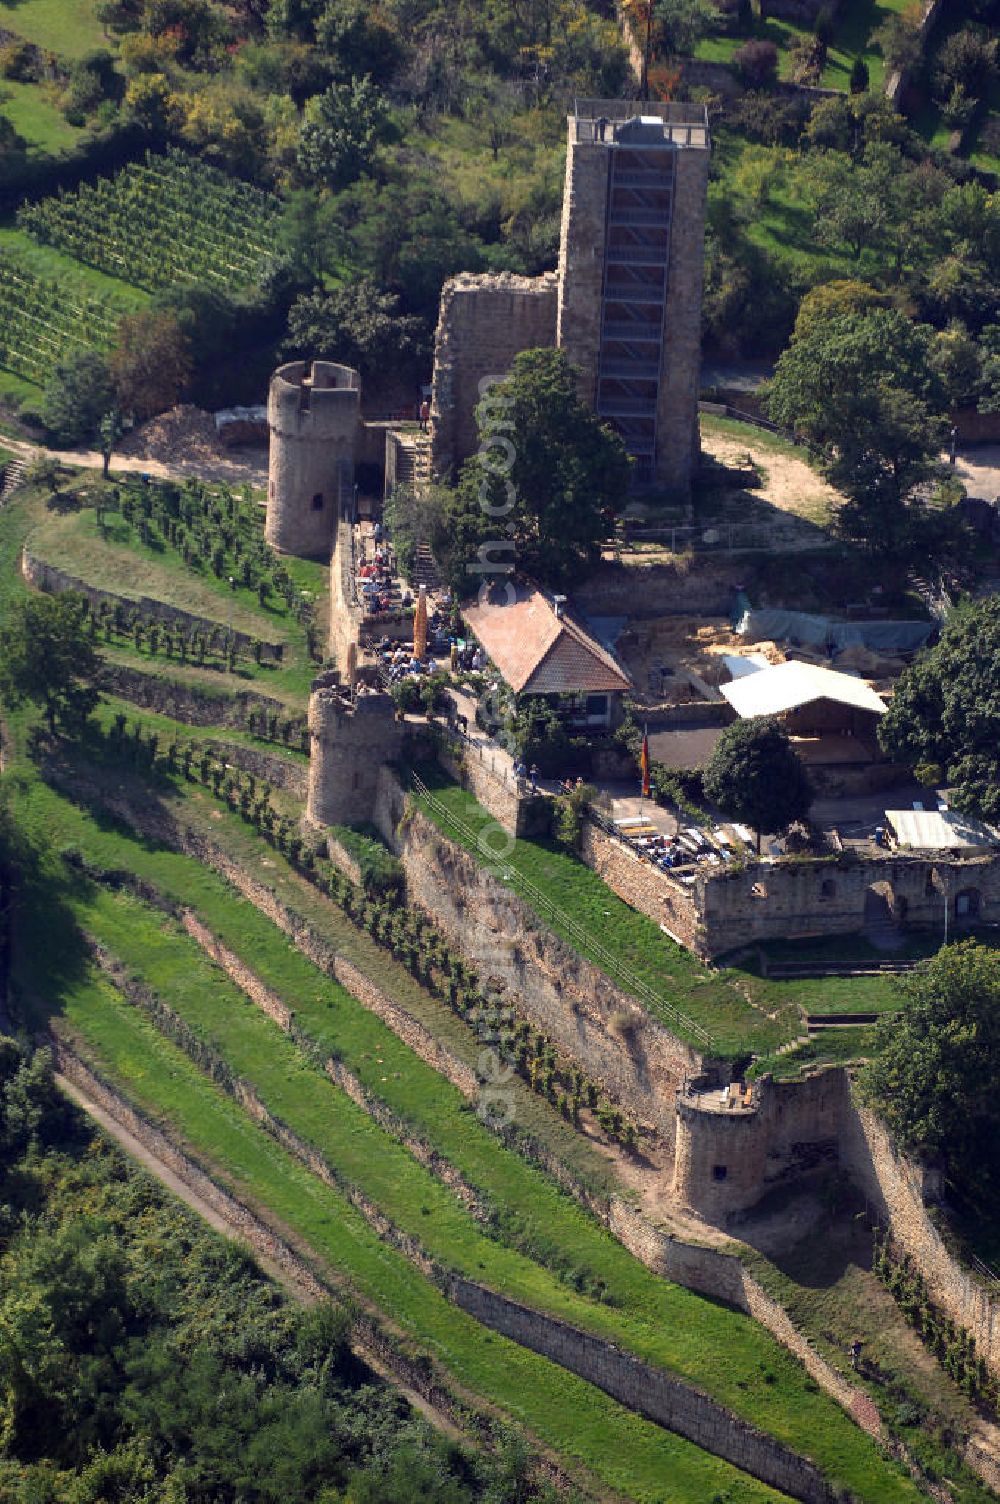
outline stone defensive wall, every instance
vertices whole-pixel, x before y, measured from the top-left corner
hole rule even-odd
[[[1000,1372],[1000,1285],[965,1268],[949,1249],[929,1210],[941,1199],[941,1174],[900,1152],[879,1119],[856,1101],[847,1070],[833,1067],[795,1081],[775,1081],[766,1076],[753,1084],[750,1105],[729,1106],[718,1089],[690,1090],[677,1098],[674,1192],[678,1202],[738,1237],[742,1218],[764,1195],[782,1185],[805,1186],[839,1167],[864,1196],[874,1219],[890,1230],[895,1243],[909,1255],[927,1283],[931,1298],[959,1325],[974,1336],[978,1353],[994,1371]]]
[[[951,1252],[928,1210],[941,1198],[941,1174],[920,1164],[899,1151],[884,1125],[868,1110],[853,1103],[843,1119],[840,1143],[841,1161],[883,1225],[888,1226],[895,1242],[909,1255],[925,1280],[932,1300],[975,1338],[977,1351],[995,1373],[1000,1373],[1000,1282],[976,1275],[961,1264]]]
[[[813,1184],[839,1167],[847,1172],[927,1280],[935,1301],[974,1336],[984,1359],[1000,1372],[1000,1288],[990,1289],[957,1262],[930,1218],[925,1202],[936,1195],[935,1178],[894,1149],[885,1129],[853,1101],[848,1073],[839,1067],[787,1082],[766,1078],[753,1083],[749,1105],[723,1106],[722,1085],[730,1073],[675,1038],[637,1002],[559,939],[505,883],[442,833],[408,801],[391,771],[384,770],[376,806],[375,821],[403,863],[409,901],[424,909],[481,977],[516,999],[519,1008],[639,1122],[653,1127],[674,1154],[674,1195],[678,1204],[738,1236],[741,1217],[772,1189]],[[695,1250],[617,1204],[602,1214],[627,1247],[663,1274],[755,1313],[769,1298],[737,1267],[724,1269],[715,1250]],[[773,1329],[774,1313],[759,1315]]]
[[[330,562],[330,595],[328,652],[345,681],[349,681],[355,663],[364,622],[364,610],[353,600],[352,585],[353,561],[353,530],[351,522],[339,518],[334,536],[333,552]]]
[[[151,597],[141,596],[132,597],[116,594],[97,588],[34,556],[26,546],[22,549],[21,572],[25,581],[39,590],[55,594],[72,591],[84,595],[93,607],[105,602],[112,606],[121,605],[170,626],[205,635],[208,639],[214,635],[220,640],[231,637],[238,651],[244,654],[252,653],[255,637],[231,628],[224,623],[195,615]],[[263,661],[280,662],[284,653],[283,645],[262,640]]]
[[[464,745],[456,739],[450,739],[439,731],[435,753],[438,762],[508,833],[516,838],[548,834],[552,808],[546,797],[519,793],[511,770],[511,758],[500,748],[493,749],[480,743]]]
[[[485,981],[507,993],[531,1020],[605,1089],[637,1122],[650,1125],[666,1143],[673,1144],[676,1124],[675,1097],[685,1080],[703,1074],[707,1064],[701,1054],[675,1037],[628,994],[566,944],[501,880],[502,859],[494,873],[445,836],[404,795],[390,772],[385,769],[374,816],[382,834],[404,864],[408,901],[423,909]]]
[[[587,615],[625,615],[633,620],[656,619],[668,614],[721,616],[729,614],[737,591],[746,575],[746,568],[738,563],[704,562],[700,559],[694,569],[669,564],[647,565],[603,564],[600,571],[573,589],[574,606]]]
[[[443,287],[435,343],[431,427],[433,473],[445,480],[480,444],[474,413],[481,398],[480,383],[490,377],[504,377],[521,350],[555,346],[558,278],[553,272],[532,278],[509,273],[481,274],[462,273],[449,279]]]
[[[621,898],[660,924],[695,953],[711,957],[760,941],[861,932],[874,903],[895,922],[910,927],[943,930],[947,905],[950,932],[957,929],[956,902],[961,897],[963,909],[983,923],[1000,923],[1000,857],[992,855],[974,857],[886,854],[860,856],[850,850],[832,858],[807,858],[749,863],[743,870],[697,872],[689,885],[638,856],[629,846],[588,820],[582,835],[581,857]]]

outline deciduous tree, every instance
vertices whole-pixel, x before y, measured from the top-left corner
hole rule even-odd
[[[15,603],[7,623],[0,631],[0,696],[12,708],[27,700],[41,707],[51,732],[58,726],[71,731],[79,729],[101,697],[94,683],[101,661],[83,630],[89,607],[82,595],[67,593],[56,596],[31,595]]]
[[[796,821],[807,818],[812,798],[812,790],[804,767],[784,730],[771,718],[757,717],[735,722],[723,731],[706,767],[703,779],[704,794],[727,816],[749,825],[756,832],[758,852],[762,832],[780,832]]]
[[[928,326],[916,325],[897,309],[876,307],[845,312],[813,320],[799,337],[795,337],[778,362],[769,399],[769,413],[778,424],[799,431],[822,451],[825,473],[849,499],[839,518],[844,534],[874,551],[891,551],[904,546],[916,517],[909,507],[915,488],[934,474],[935,458],[944,442],[946,394],[932,358],[934,333]]]
[[[519,570],[555,587],[570,585],[594,566],[614,515],[624,506],[629,482],[629,462],[622,441],[578,397],[575,373],[562,351],[536,348],[517,355],[509,376],[489,390],[476,413],[482,442],[478,454],[467,462],[460,477],[458,507],[471,521],[474,536],[505,541]],[[454,582],[465,594],[481,581],[474,573]],[[474,556],[456,564],[472,567]]]
[[[940,780],[949,785],[954,806],[994,818],[1000,817],[1000,673],[1000,596],[995,595],[961,605],[950,616],[936,645],[920,654],[899,678],[886,715],[879,722],[879,740],[884,750],[896,760],[912,767],[922,764],[940,769]]]
[[[335,84],[307,104],[296,159],[299,173],[305,182],[337,189],[344,188],[370,169],[378,146],[390,134],[390,118],[386,98],[369,76],[342,84]]]
[[[141,420],[174,406],[191,373],[188,345],[175,316],[167,311],[144,311],[124,317],[119,324],[118,341],[111,357],[111,368],[120,407]]]
[[[396,375],[414,372],[418,361],[426,354],[427,332],[422,319],[399,313],[399,300],[394,294],[381,291],[371,277],[361,277],[329,292],[317,291],[297,298],[289,313],[287,346],[289,353],[335,360],[358,368],[367,381],[391,371]]]
[[[98,351],[76,347],[63,356],[55,365],[45,387],[40,410],[42,421],[56,443],[69,446],[86,443],[95,437],[101,417],[112,403],[113,385],[107,361]]]
[[[877,1037],[878,1051],[859,1079],[864,1099],[882,1117],[903,1149],[920,1154],[941,1156],[948,1177],[964,1201],[983,1210],[996,1208],[1000,1184],[1000,1162],[990,1148],[1000,1140],[1000,1098],[995,1087],[1000,1074],[1000,955],[970,939],[947,947],[899,981],[901,1012],[884,1018]]]

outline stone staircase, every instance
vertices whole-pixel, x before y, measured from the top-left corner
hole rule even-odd
[[[5,505],[10,496],[25,480],[28,468],[28,462],[20,457],[15,457],[8,463],[3,472],[3,479],[0,488],[0,507]]]
[[[421,585],[425,585],[429,591],[438,590],[441,584],[440,576],[429,546],[425,542],[417,545],[410,584],[415,591]]]
[[[432,477],[432,449],[430,435],[425,432],[399,432],[398,437],[398,450],[396,468],[396,481],[398,485],[405,485],[417,490],[430,484]]]

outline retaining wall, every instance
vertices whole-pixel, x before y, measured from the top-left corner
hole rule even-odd
[[[52,1033],[50,1039],[57,1068],[64,1077],[108,1114],[227,1224],[259,1256],[286,1272],[307,1300],[322,1300],[339,1288],[327,1273],[321,1282],[304,1259],[182,1152],[176,1145],[82,1061],[67,1041]],[[361,1299],[352,1291],[352,1340],[358,1355],[385,1369],[398,1382],[406,1386],[454,1424],[467,1424],[470,1418],[466,1401],[461,1406],[443,1384],[425,1354],[408,1355],[372,1313],[360,1309]]]
[[[701,949],[700,917],[690,889],[644,860],[626,844],[615,839],[591,820],[584,820],[581,832],[579,857],[600,876],[610,889],[632,907],[666,928],[675,939],[696,953]]]
[[[703,1071],[703,1056],[673,1036],[634,999],[545,927],[530,907],[462,848],[448,839],[412,804],[398,826],[381,830],[403,862],[409,901],[427,912],[453,945],[491,986],[510,993],[524,1013],[608,1092],[634,1120],[651,1125],[666,1142],[673,1143],[676,1119],[674,1098],[682,1081]],[[391,805],[384,797],[376,812],[384,814]]]
[[[264,713],[286,718],[292,713],[284,702],[244,691],[214,694],[198,686],[162,678],[131,667],[105,660],[102,667],[99,682],[101,688],[142,708],[146,708],[193,726],[217,726],[244,728],[251,713]]]
[[[910,1255],[926,1282],[932,1298],[953,1320],[975,1336],[977,1351],[995,1372],[1000,1373],[1000,1285],[983,1281],[960,1265],[950,1252],[928,1213],[928,1205],[940,1198],[939,1178],[899,1152],[885,1126],[867,1109],[853,1104],[844,1120],[841,1137],[841,1160],[884,1224],[889,1224],[894,1241]]]
[[[693,1387],[590,1334],[528,1308],[466,1279],[452,1278],[449,1290],[453,1301],[485,1325],[587,1380],[632,1410],[795,1498],[814,1504],[835,1504],[836,1494],[816,1467]]]
[[[512,778],[504,776],[504,765],[511,763],[506,754],[498,753],[497,772],[480,754],[475,743],[456,752],[454,745],[440,738],[435,753],[438,762],[507,832],[517,838],[548,833],[551,819],[551,806],[547,798],[541,796],[521,797]]]
[[[266,641],[228,627],[224,622],[201,617],[151,597],[117,594],[96,588],[33,555],[25,544],[22,552],[21,571],[25,580],[34,587],[48,593],[76,592],[83,595],[94,606],[106,601],[113,606],[122,604],[164,624],[183,628],[210,637],[215,634],[218,640],[232,638],[239,653],[250,654],[256,641],[261,640],[263,661],[280,662],[284,655],[284,645]]]

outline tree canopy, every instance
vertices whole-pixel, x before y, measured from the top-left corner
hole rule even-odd
[[[802,333],[795,337],[777,364],[769,398],[769,415],[780,425],[798,431],[821,449],[825,474],[848,497],[837,521],[843,534],[875,552],[892,552],[908,545],[917,519],[909,504],[917,487],[931,478],[946,435],[944,384],[934,361],[934,330],[914,323],[895,308],[859,306],[820,317],[815,308]]]
[[[333,84],[321,95],[314,96],[307,104],[297,150],[297,166],[304,181],[336,189],[344,187],[370,169],[379,143],[387,139],[391,129],[387,103],[382,91],[367,76],[340,84]]]
[[[399,300],[394,294],[381,291],[370,277],[364,277],[328,292],[318,290],[299,297],[289,311],[288,353],[335,360],[357,368],[366,382],[391,368],[398,374],[415,373],[427,345],[426,327],[420,318],[399,313]]]
[[[111,368],[120,407],[141,420],[173,407],[190,375],[191,369],[189,347],[176,316],[170,311],[145,310],[123,318],[119,326],[118,342],[111,356]]]
[[[100,698],[94,682],[101,660],[83,630],[88,607],[85,597],[69,592],[57,596],[31,595],[16,602],[0,632],[0,697],[11,707],[28,701],[41,706],[51,731],[59,725],[68,730],[78,730]]]
[[[1000,1074],[1000,955],[973,940],[946,947],[898,982],[903,1006],[899,1015],[884,1017],[877,1034],[877,1053],[859,1080],[865,1101],[882,1117],[904,1150],[943,1157],[949,1178],[963,1197],[984,1207],[996,1207],[1000,1184],[1000,1160],[987,1147],[1000,1141],[1000,1103],[995,1086]]]
[[[924,767],[928,781],[947,783],[955,807],[991,818],[1000,818],[1000,595],[960,605],[949,618],[936,645],[921,653],[899,678],[885,716],[881,718],[878,732],[880,744],[889,756],[912,767]]]
[[[747,824],[756,832],[758,849],[762,832],[781,832],[794,822],[807,817],[812,799],[812,790],[804,767],[784,730],[772,719],[763,716],[735,722],[723,730],[702,776],[705,795],[728,817]]]
[[[463,466],[452,518],[453,539],[468,550],[461,558],[453,545],[447,569],[456,588],[466,595],[482,578],[470,570],[479,544],[502,539],[516,569],[550,586],[572,585],[595,565],[611,520],[625,503],[629,481],[629,461],[621,440],[578,397],[575,374],[562,351],[540,348],[519,353],[507,378],[489,390],[476,412],[481,442],[479,452]]]
[[[54,366],[51,378],[45,387],[40,412],[45,427],[57,443],[68,445],[83,444],[95,438],[101,418],[113,404],[114,389],[107,361],[98,351],[78,348],[68,352]]]

